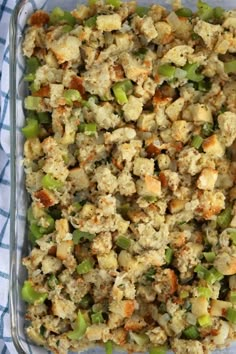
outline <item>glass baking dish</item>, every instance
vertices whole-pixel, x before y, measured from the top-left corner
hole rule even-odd
[[[10,303],[11,325],[12,337],[17,353],[24,354],[40,354],[47,353],[47,351],[30,343],[26,337],[24,329],[25,324],[24,313],[25,306],[21,298],[20,293],[22,285],[26,277],[26,271],[21,262],[22,257],[26,256],[29,251],[29,245],[26,236],[26,214],[28,202],[28,198],[24,185],[24,174],[22,161],[23,157],[23,138],[20,129],[24,124],[23,99],[27,92],[27,84],[23,81],[24,65],[24,60],[21,49],[21,44],[27,19],[32,12],[37,9],[42,8],[48,11],[58,6],[71,11],[79,2],[75,0],[21,0],[16,6],[11,18],[10,29],[10,110],[11,132],[11,213],[10,242],[11,246],[10,251]],[[230,9],[235,8],[235,0],[208,0],[209,5],[220,6]],[[231,354],[236,353],[236,343],[229,348],[222,350],[215,351],[214,354]],[[195,9],[195,1],[191,0],[183,0],[182,5]],[[100,348],[93,348],[86,352],[99,354],[105,352]],[[171,1],[165,0],[157,0],[158,3],[164,6],[170,6]],[[144,6],[153,2],[146,0],[142,0],[138,2]],[[86,2],[82,0],[81,3]]]

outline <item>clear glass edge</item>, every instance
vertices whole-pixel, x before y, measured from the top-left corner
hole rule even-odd
[[[18,295],[17,264],[17,234],[16,230],[17,210],[16,204],[17,198],[16,199],[17,194],[16,161],[16,121],[15,119],[16,115],[16,95],[18,82],[16,80],[16,50],[17,22],[18,16],[21,10],[28,1],[29,0],[19,0],[16,5],[11,16],[9,28],[10,39],[9,43],[10,63],[10,94],[9,98],[10,106],[10,152],[11,156],[10,161],[11,192],[10,199],[10,254],[9,287],[9,299],[10,319],[12,339],[18,354],[29,354],[23,348],[19,335],[19,329],[17,323],[17,307]],[[227,348],[222,350],[226,354],[228,353]],[[207,1],[210,2],[220,2],[219,1]],[[167,4],[172,2],[167,0]],[[227,1],[227,8],[229,6]],[[221,0],[220,4],[222,4]],[[220,354],[220,352],[216,351]]]

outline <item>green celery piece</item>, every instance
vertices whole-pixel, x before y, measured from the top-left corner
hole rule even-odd
[[[168,349],[169,348],[165,345],[161,346],[159,346],[151,347],[149,350],[149,354],[166,354]]]
[[[191,143],[191,146],[198,150],[201,146],[204,140],[201,136],[197,135],[195,135],[195,137],[194,135]]]
[[[165,259],[167,264],[170,264],[172,260],[174,252],[172,248],[168,247],[165,252]]]
[[[180,293],[180,297],[181,299],[185,299],[189,297],[189,292],[185,290],[182,290]]]
[[[105,353],[108,354],[112,354],[113,352],[113,342],[111,340],[107,340],[109,341],[105,342]]]
[[[219,281],[223,279],[225,277],[213,267],[209,269],[208,272],[207,271],[204,278],[209,284],[213,284],[217,281]]]
[[[72,340],[80,340],[84,335],[88,326],[84,317],[82,313],[79,310],[75,324],[75,328],[71,331],[67,332],[67,337]]]
[[[121,5],[121,1],[119,0],[106,0],[106,4],[109,5],[111,5],[115,8],[119,8]]]
[[[231,303],[236,304],[236,291],[232,291],[234,290],[230,291],[230,295],[229,298]]]
[[[132,93],[133,85],[131,81],[127,79],[120,82],[115,83],[112,87],[112,90],[115,96],[117,103],[120,103],[118,104],[122,105],[128,102],[128,99],[126,94],[129,94],[131,91]]]
[[[63,33],[70,33],[68,32],[72,31],[73,27],[71,25],[67,24],[65,25],[64,25],[62,29]]]
[[[144,333],[140,333],[130,332],[130,338],[137,344],[141,347],[142,347],[150,342],[149,337]]]
[[[73,240],[74,244],[79,244],[81,241],[86,240],[91,241],[97,236],[94,234],[92,234],[88,232],[81,231],[77,229],[78,230],[73,231]]]
[[[55,289],[55,288],[59,283],[58,279],[57,278],[54,274],[51,274],[47,280],[47,284],[50,289]]]
[[[208,299],[212,296],[212,292],[211,289],[210,289],[206,287],[198,287],[197,290],[198,290],[198,294],[200,297],[204,297]]]
[[[53,230],[54,232],[55,226],[55,222],[53,218],[48,214],[47,213],[44,217],[44,220],[47,222],[48,226],[49,227],[44,227],[40,226],[39,231],[43,234],[48,234],[52,232]]]
[[[189,80],[195,82],[199,82],[203,80],[204,78],[204,76],[203,75],[196,72],[199,67],[199,64],[197,63],[191,63],[193,64],[187,63],[183,68],[183,70],[185,70],[187,74],[186,75],[188,79]]]
[[[226,314],[226,319],[230,322],[234,324],[236,324],[236,309],[230,308],[228,308]]]
[[[201,132],[204,137],[208,137],[213,134],[214,128],[213,124],[208,122],[207,122],[203,124]]]
[[[116,241],[116,245],[121,248],[126,250],[129,249],[129,248],[131,244],[131,240],[128,238],[124,236],[119,236]]]
[[[91,295],[90,294],[86,294],[81,300],[79,303],[79,306],[83,309],[89,309],[93,303],[93,299]]]
[[[229,236],[232,241],[233,244],[236,245],[236,231],[229,231],[228,234],[229,232]]]
[[[27,58],[26,63],[26,73],[29,74],[35,74],[35,73],[40,65],[40,63],[37,57],[29,57],[31,58]]]
[[[82,99],[79,91],[74,89],[69,89],[64,91],[63,95],[66,101],[66,104],[70,105],[71,106],[72,106],[74,101],[79,101],[80,103],[81,99]]]
[[[41,124],[47,124],[51,122],[51,118],[49,113],[47,112],[40,112],[36,115],[38,115],[38,119]]]
[[[30,73],[24,76],[24,81],[31,82],[33,82],[35,79],[35,74],[34,73]]]
[[[29,228],[30,232],[30,241],[34,244],[36,240],[40,239],[43,235],[43,234],[40,230],[40,225],[39,227],[36,223],[32,223]]]
[[[52,190],[59,189],[62,187],[63,187],[63,183],[60,181],[56,179],[52,176],[49,174],[47,174],[43,176],[41,181],[42,185],[44,188]]]
[[[196,326],[192,325],[188,327],[183,331],[183,333],[184,337],[188,339],[198,339],[199,337],[199,332]]]
[[[149,7],[141,6],[137,6],[135,12],[139,17],[144,17],[149,11]]]
[[[174,66],[170,64],[164,64],[160,66],[159,65],[158,72],[159,74],[166,77],[170,78],[174,76],[175,74],[176,69],[175,66]]]
[[[47,293],[42,293],[35,290],[32,285],[30,281],[25,281],[21,290],[21,295],[23,300],[31,304],[42,304],[46,299],[48,295]]]
[[[27,96],[25,99],[24,103],[25,109],[32,110],[38,110],[39,106],[41,102],[41,98],[39,97],[31,96]]]
[[[205,275],[209,272],[208,269],[200,264],[199,264],[195,267],[194,272],[196,272],[198,276],[200,279],[205,278]]]
[[[89,18],[84,21],[84,25],[88,27],[92,28],[96,27],[97,16],[93,16]]]
[[[156,269],[154,267],[150,267],[145,274],[144,274],[147,281],[153,281],[155,279]]]
[[[50,19],[49,23],[52,25],[54,25],[61,21],[64,15],[64,9],[63,11],[60,7],[56,7],[51,11],[50,15]]]
[[[197,8],[198,8],[197,14],[201,20],[206,21],[208,21],[214,18],[214,11],[212,7],[206,3],[200,0],[199,0],[197,4]]]
[[[40,127],[38,121],[35,119],[28,119],[28,121],[27,123],[21,130],[26,139],[37,137],[38,136],[40,131]]]
[[[91,320],[93,324],[97,324],[104,323],[105,321],[102,314],[102,311],[98,311],[98,312],[92,314],[91,316]]]
[[[64,22],[73,27],[75,25],[76,21],[75,17],[73,16],[72,15],[69,11],[64,11],[64,15],[62,19],[63,21]]]
[[[188,8],[184,7],[182,8],[181,8],[175,11],[175,13],[178,15],[176,16],[185,17],[191,17],[193,14],[192,10]]]
[[[36,83],[34,80],[29,87],[30,91],[33,93],[39,90],[40,88],[40,84],[36,84]]]
[[[212,263],[214,262],[216,256],[215,252],[203,252],[203,254],[204,256],[207,261],[207,262]]]
[[[213,10],[214,18],[218,19],[220,20],[223,16],[225,12],[225,10],[221,7],[215,7]]]
[[[232,207],[229,206],[224,210],[217,216],[217,222],[218,226],[219,226],[223,229],[228,227],[231,221],[233,216],[232,215]]]
[[[76,269],[78,274],[83,275],[81,274],[85,274],[87,273],[93,269],[93,261],[89,259],[86,259],[80,263],[77,267]]]
[[[201,316],[198,318],[198,322],[201,327],[207,327],[212,325],[212,319],[209,314]]]
[[[234,61],[231,61],[224,63],[224,69],[225,73],[229,74],[230,73],[236,73],[236,60],[232,60]]]

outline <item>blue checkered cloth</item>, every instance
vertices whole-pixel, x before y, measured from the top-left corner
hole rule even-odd
[[[0,139],[0,353],[5,354],[12,354],[17,353],[13,346],[10,331],[9,303],[8,302],[9,276],[9,249],[10,221],[9,217],[10,213],[10,163],[9,161],[10,151],[9,106],[9,55],[8,32],[9,23],[11,14],[17,0],[0,0],[0,70],[1,92]]]

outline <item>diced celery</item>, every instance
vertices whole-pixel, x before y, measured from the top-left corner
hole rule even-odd
[[[221,7],[215,7],[213,10],[214,18],[219,19],[221,19],[223,16],[225,12],[225,10]]]
[[[193,64],[187,63],[183,68],[183,70],[185,70],[187,74],[188,75],[186,75],[189,80],[195,82],[199,82],[203,80],[204,78],[205,77],[201,74],[196,72],[199,67],[199,64],[197,63],[191,63]]]
[[[63,95],[65,99],[67,104],[71,106],[72,106],[74,101],[79,101],[80,103],[81,99],[82,99],[79,91],[74,89],[69,89],[64,91]]]
[[[89,259],[85,259],[87,260],[82,261],[77,267],[76,269],[78,274],[85,274],[92,270],[93,268],[93,262]]]
[[[24,76],[24,81],[31,82],[33,82],[35,79],[35,74],[34,73],[30,73]]]
[[[199,297],[204,297],[208,299],[212,296],[212,292],[211,289],[210,289],[206,287],[199,287],[197,288]]]
[[[192,325],[188,327],[183,331],[183,333],[184,337],[188,339],[198,339],[199,337],[199,332],[196,326]]]
[[[223,279],[225,277],[213,267],[212,268],[208,270],[208,271],[205,275],[204,279],[210,284],[214,284],[217,281],[219,281]]]
[[[44,219],[45,223],[49,226],[45,227],[40,226],[39,231],[43,234],[48,234],[52,232],[54,230],[55,226],[55,222],[53,218],[48,214],[47,213],[44,217]]]
[[[168,349],[168,347],[164,345],[163,346],[159,346],[151,347],[149,350],[149,354],[166,354]]]
[[[36,71],[40,65],[40,63],[37,57],[29,57],[31,58],[27,58],[26,65],[26,73],[29,74],[35,74]]]
[[[197,274],[200,279],[204,278],[207,273],[209,272],[208,269],[200,264],[199,264],[195,267],[194,272],[198,273]]]
[[[207,314],[207,315],[200,316],[198,319],[198,322],[201,327],[207,327],[212,325],[212,317],[211,319],[210,315]]]
[[[88,326],[84,317],[82,313],[79,310],[75,324],[75,326],[74,330],[70,331],[67,333],[67,337],[72,340],[80,340],[84,335]]]
[[[107,340],[109,341],[105,342],[105,353],[108,354],[112,354],[113,352],[113,344],[111,340]]]
[[[140,17],[144,17],[149,12],[149,8],[144,6],[137,6],[135,11],[138,16]]]
[[[90,308],[93,302],[93,299],[91,295],[90,294],[86,294],[81,300],[79,303],[79,305],[82,309],[86,309]]]
[[[160,66],[159,65],[158,72],[161,75],[169,78],[174,77],[176,69],[175,66],[174,66],[170,64],[164,64]]]
[[[233,216],[232,215],[232,207],[229,206],[224,210],[217,216],[217,224],[222,228],[227,228],[229,225],[231,221]]]
[[[236,60],[232,60],[234,61],[225,62],[224,65],[224,69],[225,73],[229,74],[230,73],[236,73]]]
[[[231,239],[233,244],[236,245],[236,231],[230,231],[228,232],[230,239]]]
[[[119,236],[116,241],[116,245],[121,248],[123,249],[127,249],[126,250],[130,247],[131,243],[131,240],[128,238],[124,236]]]
[[[208,122],[204,123],[202,127],[201,132],[204,137],[210,137],[208,136],[212,135],[214,128],[212,123],[211,123]]]
[[[69,24],[70,26],[74,26],[76,22],[76,20],[71,14],[69,11],[65,11],[59,7],[55,7],[52,11],[50,15],[50,22],[48,22],[52,25],[55,25],[61,22]]]
[[[201,146],[204,140],[201,136],[197,135],[195,135],[195,137],[194,135],[191,143],[191,146],[198,150]]]
[[[84,21],[84,25],[88,27],[93,28],[96,26],[97,16],[93,16],[89,18]]]
[[[121,4],[121,1],[119,0],[106,0],[106,4],[111,5],[115,8],[119,8]]]
[[[144,346],[150,342],[149,338],[146,333],[141,333],[129,332],[130,338],[137,344],[141,347],[143,347]]]
[[[236,291],[231,290],[229,296],[230,301],[231,303],[236,304]]]
[[[226,314],[226,319],[230,322],[234,324],[236,324],[236,309],[230,308],[228,308]]]
[[[50,289],[55,289],[55,288],[59,283],[58,279],[57,278],[54,274],[51,274],[47,280],[47,284]]]
[[[105,321],[102,314],[102,311],[98,311],[100,312],[93,313],[91,316],[91,320],[93,324],[97,324],[104,323]]]
[[[207,261],[207,262],[212,263],[214,262],[216,256],[215,252],[203,252],[203,254],[204,256]]]
[[[197,4],[198,9],[197,14],[199,17],[201,19],[205,21],[211,20],[214,16],[214,12],[212,7],[206,3],[199,0]]]
[[[47,189],[53,190],[56,189],[60,189],[63,185],[64,184],[60,181],[56,179],[51,175],[49,174],[47,174],[43,176],[41,182],[43,187]]]
[[[128,100],[127,96],[125,92],[122,88],[118,87],[117,88],[113,88],[113,90],[117,103],[120,103],[118,104],[123,105],[128,102]]]
[[[175,11],[175,13],[178,15],[176,16],[185,17],[191,17],[193,14],[192,10],[188,8],[184,7],[182,8],[181,8]]]
[[[73,27],[72,26],[68,24],[69,25],[64,25],[62,29],[63,33],[70,33],[68,32],[72,31]]]
[[[28,138],[32,138],[38,136],[40,131],[40,127],[38,121],[35,119],[28,119],[27,123],[21,130],[24,136],[28,139]]]
[[[165,252],[165,259],[167,264],[170,264],[172,261],[173,256],[174,252],[172,248],[168,247]]]
[[[39,292],[34,289],[30,281],[25,281],[21,291],[21,295],[23,300],[31,304],[42,304],[46,299],[48,295],[49,294],[45,293]]]
[[[181,299],[185,299],[189,297],[189,292],[185,290],[182,290],[180,293],[180,297]]]
[[[64,22],[73,27],[75,25],[76,21],[75,17],[73,16],[72,15],[69,11],[64,11],[64,15],[62,19],[63,21]]]
[[[74,244],[79,244],[81,241],[86,240],[91,241],[97,236],[94,234],[92,234],[88,232],[81,231],[77,229],[78,230],[73,231],[73,240]]]
[[[47,124],[51,122],[51,118],[49,113],[47,112],[40,112],[37,114],[39,122],[42,124]]]
[[[25,99],[24,103],[25,109],[32,110],[38,110],[39,106],[41,102],[41,98],[39,97],[29,96],[28,95]]]

